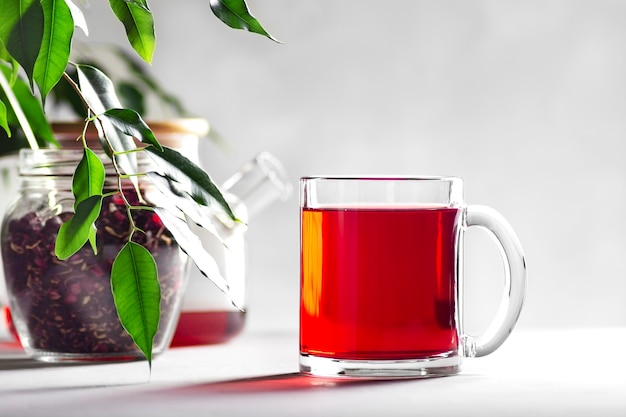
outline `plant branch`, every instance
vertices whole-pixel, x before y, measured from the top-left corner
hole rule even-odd
[[[124,192],[124,188],[122,183],[124,175],[118,165],[115,153],[107,139],[107,143],[112,152],[111,160],[114,169],[116,173],[118,186],[118,190],[123,201],[126,207],[127,216],[130,224],[130,234],[128,240],[130,242],[136,230],[144,231],[138,228],[132,216],[132,204],[128,200]],[[101,122],[100,119],[95,118],[97,122]],[[142,196],[138,195],[140,201],[142,200]]]
[[[5,93],[22,129],[31,148],[35,150],[40,148],[28,120],[23,111],[19,103],[3,72],[0,70],[0,87]]]
[[[68,83],[75,91],[86,109],[87,109],[87,113],[96,114],[91,108],[87,102],[84,98],[79,86],[78,85],[69,75],[67,72],[64,72],[63,75],[64,78]]]

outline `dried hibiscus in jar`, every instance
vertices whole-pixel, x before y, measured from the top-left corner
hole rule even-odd
[[[131,228],[125,203],[120,195],[113,192],[103,199],[102,209],[96,224],[96,252],[88,244],[66,260],[59,260],[55,254],[55,241],[60,227],[72,214],[71,180],[60,167],[49,163],[46,170],[41,172],[35,167],[27,167],[21,177],[20,196],[8,210],[2,229],[2,252],[5,276],[13,321],[25,350],[33,357],[47,361],[90,361],[143,359],[143,355],[120,323],[111,290],[111,271],[114,259],[128,240]],[[133,225],[143,231],[132,235],[132,240],[150,251],[156,264],[161,294],[159,327],[153,342],[153,353],[157,354],[165,350],[169,344],[177,321],[186,278],[187,259],[158,216],[152,210],[132,210]],[[45,157],[62,166],[55,158],[71,159],[71,151],[46,150]],[[139,204],[138,197],[130,185],[125,197],[132,204]],[[139,183],[144,198],[149,199],[151,185]]]

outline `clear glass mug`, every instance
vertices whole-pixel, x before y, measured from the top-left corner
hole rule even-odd
[[[455,177],[395,177],[391,178],[308,177],[300,179],[301,236],[300,365],[303,374],[329,377],[402,378],[451,375],[459,372],[462,358],[489,355],[504,342],[517,322],[525,296],[526,284],[525,260],[519,240],[506,220],[491,208],[464,204],[462,179]],[[485,332],[477,337],[466,335],[463,330],[462,283],[463,232],[474,225],[492,232],[499,244],[505,267],[505,289],[499,311]]]

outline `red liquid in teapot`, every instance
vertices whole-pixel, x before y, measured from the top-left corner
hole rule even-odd
[[[240,333],[243,328],[245,320],[245,313],[240,311],[218,311],[188,312],[182,311],[178,323],[171,345],[173,347],[215,344],[226,342]]]

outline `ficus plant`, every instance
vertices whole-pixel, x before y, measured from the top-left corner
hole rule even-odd
[[[87,245],[96,251],[96,221],[101,214],[103,198],[117,193],[124,202],[131,229],[127,241],[115,258],[111,273],[111,289],[120,321],[150,364],[152,359],[152,348],[160,317],[159,306],[161,297],[155,260],[149,250],[133,241],[133,235],[144,232],[133,223],[132,213],[137,210],[152,210],[157,214],[181,247],[216,286],[228,294],[228,285],[210,254],[205,251],[187,222],[192,222],[217,235],[213,220],[215,215],[225,216],[234,222],[239,222],[218,188],[206,172],[177,151],[161,145],[139,112],[122,106],[112,82],[103,71],[92,66],[70,62],[70,55],[75,28],[79,28],[87,34],[88,30],[82,10],[71,0],[0,0],[0,126],[11,141],[17,125],[31,148],[37,149],[41,146],[58,146],[43,110],[46,99],[62,79],[72,88],[85,110],[85,127],[80,139],[84,153],[73,174],[74,214],[61,225],[56,239],[55,254],[61,260],[67,259]],[[156,44],[153,15],[146,0],[109,0],[111,10],[124,27],[129,42],[138,57],[147,63],[151,63]],[[276,41],[250,13],[244,0],[209,0],[209,6],[218,19],[233,28],[254,32]],[[129,202],[122,187],[122,181],[130,181],[137,196],[133,201],[143,201],[138,181],[139,176],[147,177],[172,205],[155,207]],[[102,161],[97,154],[103,151],[110,159],[118,180],[118,188],[110,191],[104,187],[106,173]],[[149,172],[140,172],[137,163],[137,153],[145,153],[153,160],[155,169]],[[96,126],[100,149],[94,149],[84,134],[91,123]]]

